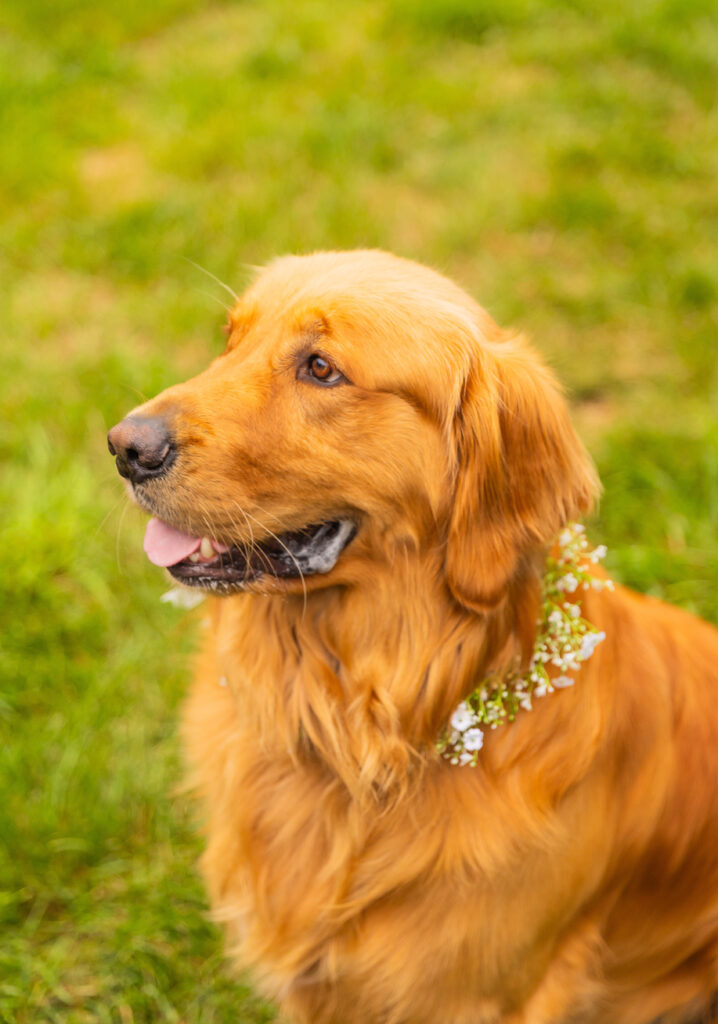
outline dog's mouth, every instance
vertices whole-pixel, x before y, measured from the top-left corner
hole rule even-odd
[[[183,533],[161,520],[154,518],[147,523],[144,549],[152,564],[166,567],[174,578],[186,585],[208,589],[223,594],[234,592],[264,577],[287,579],[327,573],[333,569],[339,557],[356,533],[356,523],[350,519],[338,519],[307,526],[297,531],[287,532],[245,545],[227,545],[213,539]]]

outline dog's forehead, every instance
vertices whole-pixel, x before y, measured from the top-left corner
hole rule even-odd
[[[262,272],[232,313],[234,343],[250,333],[252,349],[289,352],[298,345],[324,342],[330,353],[353,363],[356,372],[386,384],[409,377],[418,389],[447,387],[464,377],[480,343],[485,320],[491,323],[484,311],[460,287],[429,268],[383,253],[357,251],[282,258]]]
[[[439,306],[450,308],[457,314],[473,317],[483,312],[470,296],[452,281],[428,267],[378,250],[316,253],[311,255],[281,257],[261,272],[244,297],[249,304],[265,311],[279,311],[304,306],[324,306],[334,310],[359,313],[364,310],[371,313],[375,319],[397,318],[404,314],[412,317],[430,313]]]

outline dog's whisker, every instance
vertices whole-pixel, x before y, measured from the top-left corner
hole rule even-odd
[[[250,533],[250,540],[249,544],[240,536],[242,532],[241,524],[231,512],[230,510],[226,510],[231,523],[236,532],[237,540],[237,544],[241,552],[247,566],[249,566],[254,549],[252,532],[252,528],[240,504],[233,498],[232,503],[245,517],[245,521]],[[215,533],[210,519],[206,512],[201,514],[208,528],[208,533]],[[204,508],[204,504],[199,507]],[[257,549],[259,553],[262,549]]]
[[[213,280],[230,294],[236,302],[240,301],[239,295],[227,284],[206,268],[196,262],[188,257],[184,257],[185,260],[197,269],[205,274]]]
[[[206,536],[210,536],[215,532],[210,517],[206,511],[206,507],[202,501],[198,501],[198,507],[200,511],[200,517],[206,528]]]
[[[117,567],[119,572],[122,573],[123,571],[121,563],[121,532],[128,509],[132,506],[129,497],[121,511],[119,520],[117,525],[115,553]]]
[[[268,555],[256,541],[254,535],[253,528],[247,513],[237,500],[233,498],[232,503],[244,517],[246,527],[249,532],[249,540],[240,542],[244,557],[248,565],[255,554],[262,565],[263,564],[267,572],[275,575],[274,568]],[[231,516],[234,524],[241,533],[241,525]]]
[[[264,559],[266,567],[271,569],[268,558],[259,545],[255,543],[253,528],[245,510],[236,499],[232,499],[232,503],[244,517],[246,527],[249,532],[249,541],[242,540],[241,544],[244,556],[248,564],[255,552],[260,558],[260,560]],[[241,524],[236,520],[234,516],[230,516],[238,531],[241,532]]]
[[[264,515],[275,521],[282,532],[287,532],[292,528],[274,513],[265,509],[262,505],[255,501],[252,503],[256,509]]]
[[[101,531],[107,522],[120,506],[123,501],[127,499],[127,495],[123,493],[111,506],[97,526],[93,534],[93,539],[95,539]]]
[[[146,403],[148,400],[148,396],[134,386],[129,384],[123,384],[122,386],[128,391],[134,394],[140,399],[142,404]]]
[[[307,590],[303,572],[293,553],[287,545],[282,541],[281,537],[271,531],[268,527],[263,527],[275,541],[276,540],[285,551],[295,566],[302,586],[303,596],[303,615],[305,614],[307,605]],[[255,523],[261,527],[263,526],[255,517],[243,510],[247,516],[253,519]]]
[[[210,299],[222,307],[227,313],[231,313],[233,307],[224,302],[215,295],[204,289],[194,288],[194,292]]]

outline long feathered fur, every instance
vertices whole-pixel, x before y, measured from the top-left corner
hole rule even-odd
[[[433,271],[377,252],[285,257],[261,274],[233,314],[229,351],[198,378],[167,391],[141,410],[171,420],[182,454],[170,479],[153,487],[152,508],[180,527],[245,542],[351,509],[360,529],[330,574],[293,582],[260,579],[246,593],[212,601],[210,630],[183,721],[193,780],[205,807],[207,846],[203,864],[215,916],[225,925],[231,951],[296,1024],[646,1024],[656,1018],[681,1022],[702,1011],[718,986],[718,632],[680,611],[623,590],[585,593],[583,614],[607,636],[572,688],[559,691],[488,736],[477,768],[456,768],[438,756],[435,744],[454,708],[487,672],[528,657],[533,643],[544,560],[558,529],[590,508],[598,483],[553,378],[521,338],[505,335],[463,291]],[[293,359],[314,346],[334,357],[352,385],[330,392],[298,384]]]

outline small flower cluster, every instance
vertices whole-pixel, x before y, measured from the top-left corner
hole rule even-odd
[[[525,671],[517,668],[500,675],[490,675],[461,703],[451,716],[448,728],[437,743],[437,750],[453,764],[475,766],[484,740],[483,726],[493,729],[514,719],[520,709],[532,710],[532,700],[574,683],[573,675],[605,638],[605,634],[581,617],[580,605],[567,600],[567,595],[579,594],[581,590],[613,588],[613,581],[594,578],[589,567],[598,563],[607,553],[603,544],[591,550],[581,524],[570,524],[558,537],[559,555],[547,558],[546,571],[542,581],[542,613],[537,625],[537,636],[530,664]],[[559,675],[549,676],[549,667],[557,668]]]

